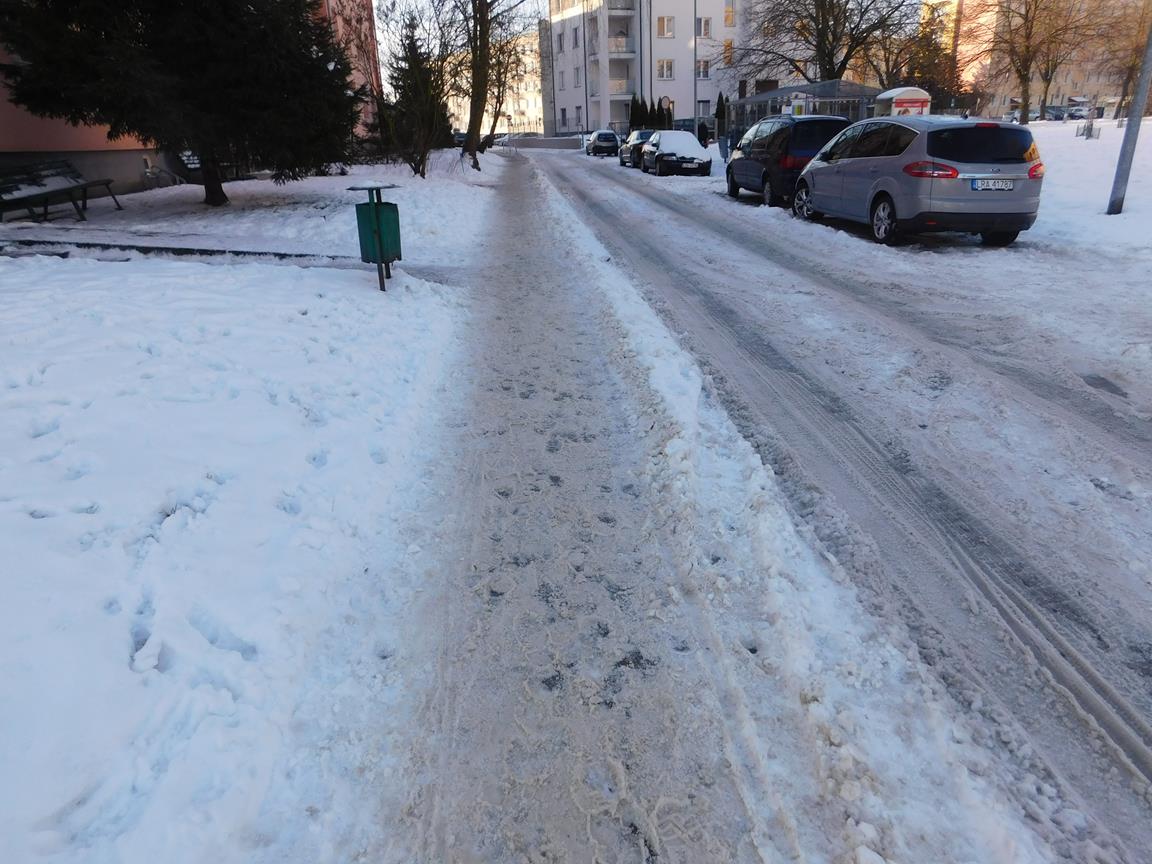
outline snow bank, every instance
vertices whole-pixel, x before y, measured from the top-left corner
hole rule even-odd
[[[220,266],[164,261],[120,263],[42,258],[0,259],[0,539],[5,571],[0,617],[0,861],[25,863],[40,854],[66,862],[285,860],[297,835],[315,832],[330,849],[357,849],[359,836],[379,832],[373,801],[359,785],[386,756],[370,740],[388,696],[389,622],[400,606],[391,572],[406,553],[390,532],[420,493],[422,463],[437,447],[434,404],[464,313],[452,290],[401,275],[379,294],[373,272],[258,265]],[[252,184],[230,189],[235,203],[218,226],[216,213],[202,217],[204,230],[272,229],[267,196],[283,196],[284,234],[322,246],[345,234],[326,225],[309,191]],[[469,193],[465,183],[431,185],[433,203]],[[136,196],[124,218],[138,219],[145,196]],[[196,192],[175,188],[157,198],[184,198]],[[260,197],[260,219],[244,207]],[[430,225],[437,205],[420,211]]]

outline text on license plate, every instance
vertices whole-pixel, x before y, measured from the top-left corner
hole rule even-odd
[[[976,191],[990,190],[1005,191],[1011,191],[1014,187],[1014,181],[1010,179],[998,179],[983,178],[979,179],[972,179],[971,182],[972,189]]]

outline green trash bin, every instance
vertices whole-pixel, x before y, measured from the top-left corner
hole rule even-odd
[[[374,201],[356,204],[356,213],[361,259],[365,263],[387,264],[402,259],[398,207],[394,203]]]

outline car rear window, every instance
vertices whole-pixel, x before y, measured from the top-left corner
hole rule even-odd
[[[597,136],[597,140],[600,142],[611,142],[616,140],[615,136],[610,133],[602,133]]]
[[[794,127],[791,148],[795,150],[809,150],[814,152],[820,148],[838,133],[850,124],[845,120],[814,120],[809,122],[797,122]]]
[[[1020,163],[1032,161],[1034,149],[1032,133],[1026,129],[995,125],[983,126],[965,126],[929,131],[927,141],[928,156],[957,162],[978,163]]]

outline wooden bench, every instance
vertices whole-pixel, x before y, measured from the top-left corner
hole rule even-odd
[[[0,166],[0,222],[5,212],[12,210],[26,210],[33,219],[47,220],[49,204],[71,202],[79,221],[85,221],[89,189],[104,187],[118,209],[123,209],[110,187],[112,179],[86,180],[67,160],[53,160],[23,166],[9,167]],[[35,210],[38,206],[42,208],[42,215],[38,218]]]

